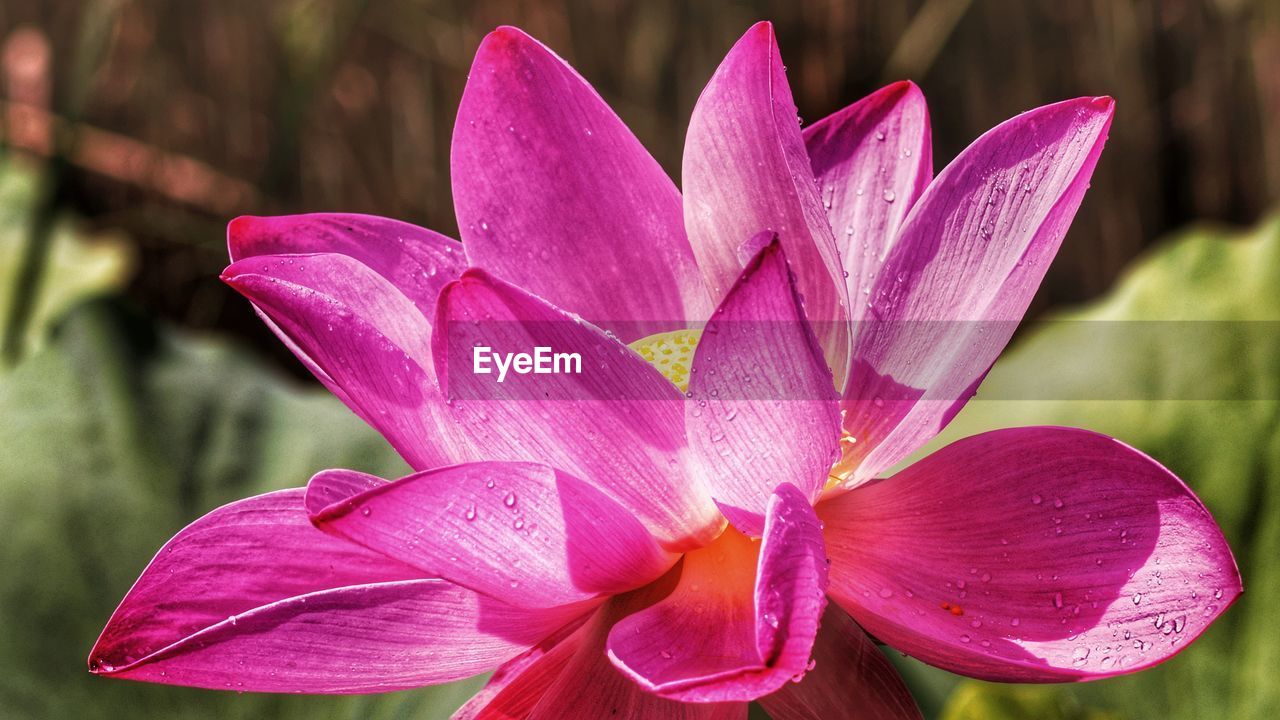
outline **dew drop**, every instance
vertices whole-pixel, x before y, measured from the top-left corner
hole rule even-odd
[[[1078,667],[1083,665],[1087,662],[1090,652],[1089,648],[1083,646],[1079,646],[1074,650],[1072,657],[1072,664]]]

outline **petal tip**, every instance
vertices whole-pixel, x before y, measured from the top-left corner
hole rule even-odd
[[[772,22],[767,20],[761,20],[752,25],[733,46],[729,53],[729,57],[735,56],[735,51],[741,51],[745,49],[750,49],[755,52],[776,52],[776,36]]]
[[[485,66],[493,67],[507,61],[515,60],[521,52],[530,49],[544,49],[542,44],[520,28],[508,25],[501,25],[488,33],[481,42],[477,50],[473,69]]]
[[[257,234],[265,218],[252,215],[239,215],[228,222],[226,233],[226,238],[228,253],[233,262],[240,259],[242,255],[238,250],[245,242],[249,238]]]

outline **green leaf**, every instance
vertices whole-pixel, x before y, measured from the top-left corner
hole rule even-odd
[[[1077,699],[1050,686],[1020,685],[994,685],[986,683],[969,682],[957,688],[948,705],[946,719],[951,720],[986,720],[1002,718],[1034,718],[1038,720],[1115,720],[1116,716],[1096,708],[1082,706]]]
[[[1280,661],[1273,605],[1280,592],[1280,567],[1274,561],[1280,538],[1280,336],[1280,218],[1244,234],[1209,228],[1186,232],[1135,266],[1106,299],[1033,330],[999,360],[973,401],[929,449],[992,428],[1040,424],[1078,426],[1110,434],[1145,451],[1177,473],[1196,491],[1222,526],[1243,574],[1246,595],[1196,641],[1164,665],[1125,677],[1077,685],[1033,689],[967,682],[950,699],[943,718],[1085,717],[1096,708],[1119,718],[1198,718],[1271,719],[1280,707],[1280,682],[1273,671]],[[908,675],[936,678],[936,672],[915,664]]]
[[[93,677],[86,670],[87,653],[110,614],[157,549],[187,522],[219,505],[271,489],[303,485],[314,472],[327,467],[350,467],[393,477],[406,469],[385,443],[336,400],[318,390],[301,391],[233,351],[209,341],[190,339],[160,328],[111,301],[98,301],[75,310],[61,325],[46,348],[0,379],[0,530],[0,568],[0,715],[9,720],[44,718],[106,719],[111,718],[444,718],[475,689],[475,681],[435,689],[365,697],[291,697],[192,690]]]
[[[32,242],[49,242],[30,307],[30,315],[19,339],[18,356],[24,356],[44,343],[49,328],[66,310],[86,298],[121,288],[128,279],[133,261],[131,249],[122,237],[112,235],[87,238],[76,231],[74,222],[68,217],[56,218],[47,238],[33,238],[32,233],[40,233],[33,215],[41,205],[36,200],[39,190],[35,173],[11,160],[0,158],[0,338],[6,335],[6,323],[11,322],[14,299],[12,293]]]

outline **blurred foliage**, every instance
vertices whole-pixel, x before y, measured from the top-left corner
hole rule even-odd
[[[31,233],[40,231],[40,225],[33,216],[38,204],[34,202],[38,189],[34,173],[0,159],[0,337],[9,337],[11,323],[19,322],[22,328],[14,328],[16,346],[15,353],[20,355],[39,348],[44,341],[49,324],[78,301],[92,295],[121,289],[127,281],[131,265],[131,247],[121,236],[87,239],[77,234],[70,219],[63,218],[54,222],[49,230],[47,254],[39,264],[33,296],[26,301],[29,307],[18,319],[12,290],[18,287],[17,277],[24,265],[24,254],[31,246]]]
[[[45,150],[70,162],[56,198],[103,226],[124,229],[141,244],[142,258],[130,292],[140,303],[186,326],[229,329],[286,359],[248,309],[215,279],[226,258],[222,238],[226,220],[237,214],[332,210],[373,212],[451,232],[454,228],[447,153],[458,102],[475,49],[486,32],[503,23],[523,26],[569,60],[594,84],[677,181],[686,123],[700,90],[730,45],[756,19],[774,20],[801,115],[810,122],[894,79],[914,78],[930,99],[939,167],[980,133],[1019,111],[1071,96],[1112,94],[1119,109],[1094,187],[1032,310],[1095,297],[1153,239],[1196,218],[1251,223],[1280,198],[1280,4],[1273,0],[1133,0],[1129,2],[1062,2],[1058,0],[910,0],[887,2],[832,0],[612,0],[271,0],[0,0],[0,43],[35,30],[48,44],[47,93],[1,77],[10,101],[45,103],[53,116],[68,121]],[[12,76],[24,56],[15,51],[3,70]],[[3,142],[25,148],[11,123]]]
[[[995,720],[1005,718],[1034,718],[1038,720],[1116,720],[1116,716],[1098,709],[1079,705],[1074,698],[1051,687],[1009,685],[1000,687],[1000,692],[989,692],[986,686],[976,683],[969,683],[958,688],[948,704],[948,709],[944,720]]]
[[[200,691],[97,678],[86,672],[87,653],[110,614],[157,548],[186,523],[218,505],[271,489],[303,485],[311,474],[325,467],[352,467],[396,477],[406,468],[383,441],[333,398],[319,391],[300,392],[236,351],[167,331],[115,301],[97,300],[75,311],[60,324],[49,345],[0,379],[0,526],[4,533],[0,557],[0,716],[8,720],[55,718],[328,718],[339,720],[444,717],[475,689],[475,682],[392,695],[338,698],[255,695]]]
[[[1280,637],[1275,628],[1273,599],[1280,595],[1280,571],[1275,554],[1280,545],[1280,345],[1249,329],[1250,321],[1280,321],[1280,217],[1244,234],[1206,227],[1185,232],[1135,266],[1111,293],[1094,305],[1056,317],[1094,322],[1236,320],[1237,340],[1199,346],[1193,352],[1167,334],[1083,333],[1084,324],[1050,324],[1022,339],[998,361],[977,395],[926,452],[959,438],[994,428],[1041,424],[1084,427],[1114,436],[1150,454],[1184,479],[1203,500],[1224,530],[1244,578],[1245,596],[1184,652],[1155,669],[1100,682],[1033,689],[965,681],[947,703],[943,719],[1046,717],[1069,719],[1102,717],[1184,719],[1225,716],[1239,720],[1269,720],[1280,714],[1280,687],[1272,670],[1280,663]],[[926,704],[935,704],[955,678],[908,660],[904,665]],[[1108,384],[1140,389],[1133,397],[1154,398],[1112,401],[986,399],[982,397],[1092,398],[1092,382],[1102,375]]]

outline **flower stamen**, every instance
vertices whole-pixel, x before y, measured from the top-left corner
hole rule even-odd
[[[702,334],[701,330],[685,329],[651,335],[632,342],[628,345],[639,354],[682,392],[687,392],[689,383],[694,352]]]

